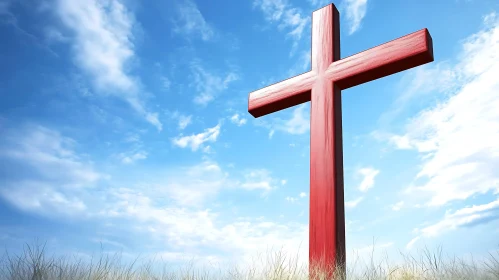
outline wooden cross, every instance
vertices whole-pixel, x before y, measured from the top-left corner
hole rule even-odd
[[[256,118],[311,100],[310,133],[310,206],[309,237],[309,266],[311,271],[319,265],[319,269],[334,269],[335,265],[345,266],[345,227],[342,141],[342,123],[341,90],[358,85],[433,61],[432,39],[427,28],[340,60],[340,42],[339,13],[333,3],[313,12],[312,19],[311,71],[296,76],[253,92],[249,93],[248,112]]]

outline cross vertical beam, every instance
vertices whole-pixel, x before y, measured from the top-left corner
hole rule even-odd
[[[335,265],[344,266],[345,258],[345,226],[343,178],[342,133],[341,90],[334,83],[325,77],[324,73],[333,62],[340,60],[340,38],[339,13],[332,4],[322,9],[313,12],[312,19],[312,71],[317,74],[311,93],[310,140],[310,196],[309,231],[309,256],[311,273],[317,270],[323,270],[331,271]]]
[[[346,263],[343,164],[341,90],[374,80],[433,61],[432,38],[426,28],[389,42],[340,60],[339,11],[331,4],[313,12],[312,23],[312,34],[311,71],[299,75],[250,93],[248,100],[248,112],[256,118],[306,102],[311,100],[310,139],[310,207],[309,242],[309,267],[313,279],[315,269],[327,269],[330,277],[334,272],[335,267],[339,265],[343,273]]]

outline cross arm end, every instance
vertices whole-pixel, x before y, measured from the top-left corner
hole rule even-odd
[[[305,102],[310,101],[311,89],[316,75],[310,71],[283,81],[249,93],[248,100],[248,111],[252,116],[256,118],[275,112],[300,104]]]

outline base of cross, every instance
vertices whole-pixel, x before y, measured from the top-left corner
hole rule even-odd
[[[321,258],[313,259],[309,259],[309,280],[318,280],[329,279],[342,280],[346,279],[346,258],[345,254],[341,254],[337,253],[334,261],[329,259],[325,255]]]

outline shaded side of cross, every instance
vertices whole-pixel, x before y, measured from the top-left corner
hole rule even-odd
[[[343,166],[341,90],[348,88],[433,61],[432,40],[427,28],[340,60],[340,38],[339,13],[333,3],[313,12],[312,21],[311,71],[302,74],[253,92],[249,94],[248,110],[251,115],[258,117],[309,101],[311,101],[310,134],[310,207],[309,234],[309,264],[312,271],[314,264],[324,268],[336,265],[345,265],[345,224]]]

